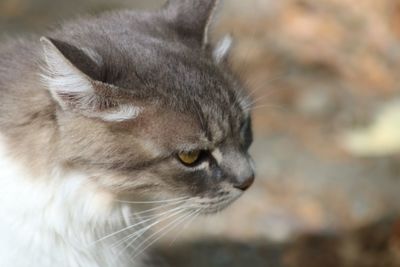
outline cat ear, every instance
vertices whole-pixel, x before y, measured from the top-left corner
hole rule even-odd
[[[203,47],[208,43],[208,30],[211,20],[213,14],[219,1],[217,0],[168,0],[165,8],[167,19],[172,22],[174,27],[183,37],[196,40],[199,44],[200,42]]]
[[[121,103],[120,101],[123,97],[117,88],[111,85],[105,84],[90,77],[90,72],[100,68],[97,64],[101,64],[101,57],[96,53],[89,49],[78,49],[65,43],[44,37],[40,39],[42,44],[44,53],[44,57],[46,65],[41,76],[43,81],[50,92],[53,98],[59,105],[64,110],[76,112],[88,117],[101,119],[105,121],[121,121],[136,118],[142,109],[135,106]],[[80,69],[91,69],[86,73]],[[118,96],[119,100],[112,96]]]
[[[213,51],[213,57],[216,63],[220,63],[225,62],[228,58],[230,52],[234,43],[234,41],[231,35],[227,35],[224,37],[218,42]]]
[[[40,38],[44,51],[44,56],[46,64],[45,70],[42,76],[43,79],[47,85],[52,95],[59,103],[63,108],[69,105],[63,101],[63,96],[69,95],[70,96],[80,96],[93,94],[94,92],[93,84],[91,79],[74,65],[71,61],[66,58],[56,45],[56,42],[45,37]]]

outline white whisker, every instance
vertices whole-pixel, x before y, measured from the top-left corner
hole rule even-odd
[[[187,202],[187,199],[183,199],[185,200],[182,200],[165,204],[149,209],[143,211],[135,212],[131,217],[135,216],[140,215],[140,217],[142,217],[141,215],[149,213],[153,213],[154,211],[161,210],[167,207],[173,206],[179,204],[183,202]]]
[[[173,202],[183,200],[187,200],[190,198],[188,197],[179,197],[181,198],[169,199],[165,200],[147,201],[134,201],[116,200],[116,201],[121,203],[134,204],[156,204],[169,202]]]
[[[271,104],[267,104],[263,105],[259,105],[252,108],[250,109],[253,111],[259,109],[267,108],[271,108],[276,109],[282,111],[286,111],[286,110],[283,106]]]
[[[200,215],[202,209],[201,208],[197,210],[197,212],[192,215],[190,219],[188,219],[186,223],[182,226],[182,228],[180,232],[176,234],[175,238],[170,242],[169,246],[173,246],[172,245],[177,239],[186,229],[194,220],[196,218]]]
[[[136,249],[136,250],[140,248],[141,248],[141,250],[135,253],[133,257],[130,257],[133,259],[139,255],[149,247],[176,227],[186,220],[186,219],[191,217],[194,213],[198,212],[198,210],[195,210],[195,211],[189,214],[185,214],[179,217],[168,224],[159,230],[148,237],[142,242],[139,245]],[[143,247],[143,246],[155,236],[164,231],[161,235]]]
[[[163,216],[161,215],[167,214],[183,207],[178,207],[171,210],[169,210],[153,217],[139,222],[132,225],[130,225],[124,228],[103,237],[92,243],[91,245],[93,245],[106,239],[111,238],[111,237],[116,235],[122,232],[126,231],[135,227],[148,221],[150,221],[156,217]]]
[[[130,229],[140,225],[144,223],[148,222],[161,217],[165,215],[167,215],[167,217],[160,220],[147,226],[144,227],[148,229],[160,222],[164,220],[174,216],[180,213],[186,208],[182,207],[178,207],[171,210],[164,212],[160,214],[157,214],[150,218],[136,223],[128,227]],[[139,232],[144,229],[144,228],[138,231],[131,234],[125,237],[121,240],[113,244],[110,246],[115,246],[116,243],[119,245],[119,244],[124,242],[132,237],[136,235],[137,232]],[[127,230],[129,230],[128,229],[124,229]]]
[[[258,85],[254,82],[252,82],[248,83],[249,88],[255,87],[255,89],[254,89],[249,92],[249,96],[252,96],[262,89],[266,88],[265,86],[280,80],[285,77],[285,78],[289,76],[291,74],[288,72],[285,72],[278,74],[265,81],[264,81],[261,83],[260,81]],[[277,90],[280,87],[270,87],[268,88],[269,92]]]
[[[125,245],[123,249],[121,249],[116,257],[117,260],[127,248],[131,246],[137,240],[147,231],[151,228],[159,223],[168,219],[174,216],[181,214],[186,209],[182,209],[175,212],[172,214],[170,214],[166,217],[159,220],[149,225],[142,229],[131,234],[119,241],[111,245],[112,248],[115,248],[121,245],[125,242],[127,242],[126,247]],[[133,240],[128,240],[131,239]]]

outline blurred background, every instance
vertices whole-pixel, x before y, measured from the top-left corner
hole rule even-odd
[[[252,150],[257,166],[257,181],[247,193],[229,209],[216,216],[196,219],[186,230],[174,233],[161,242],[158,249],[173,267],[269,266],[274,267],[383,267],[400,266],[400,2],[396,0],[365,0],[361,1],[343,0],[225,0],[213,27],[213,37],[215,41],[226,33],[232,33],[236,40],[231,60],[235,70],[247,85],[256,103],[253,114],[254,120],[255,140]],[[40,33],[56,23],[87,13],[94,14],[116,8],[135,8],[148,9],[160,7],[162,0],[0,0],[0,37],[16,37],[26,32]]]

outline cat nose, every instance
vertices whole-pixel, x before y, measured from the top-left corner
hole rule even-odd
[[[244,177],[246,178],[238,179],[238,180],[234,185],[234,187],[243,191],[247,190],[253,183],[255,179],[255,176],[253,172],[251,175]]]

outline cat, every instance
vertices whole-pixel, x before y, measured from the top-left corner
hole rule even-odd
[[[132,240],[152,240],[147,232],[149,228],[149,210],[139,211],[142,203],[159,203],[163,207],[175,207],[164,212],[170,217],[177,216],[179,222],[195,214],[212,214],[225,208],[243,194],[254,182],[254,166],[248,150],[252,142],[251,115],[251,101],[243,86],[229,69],[227,61],[233,40],[228,36],[216,45],[210,44],[208,31],[218,0],[169,0],[161,9],[153,11],[113,11],[94,17],[83,17],[64,24],[42,37],[36,36],[3,42],[0,48],[0,267],[142,267],[147,257],[143,252],[149,243],[137,243]]]

